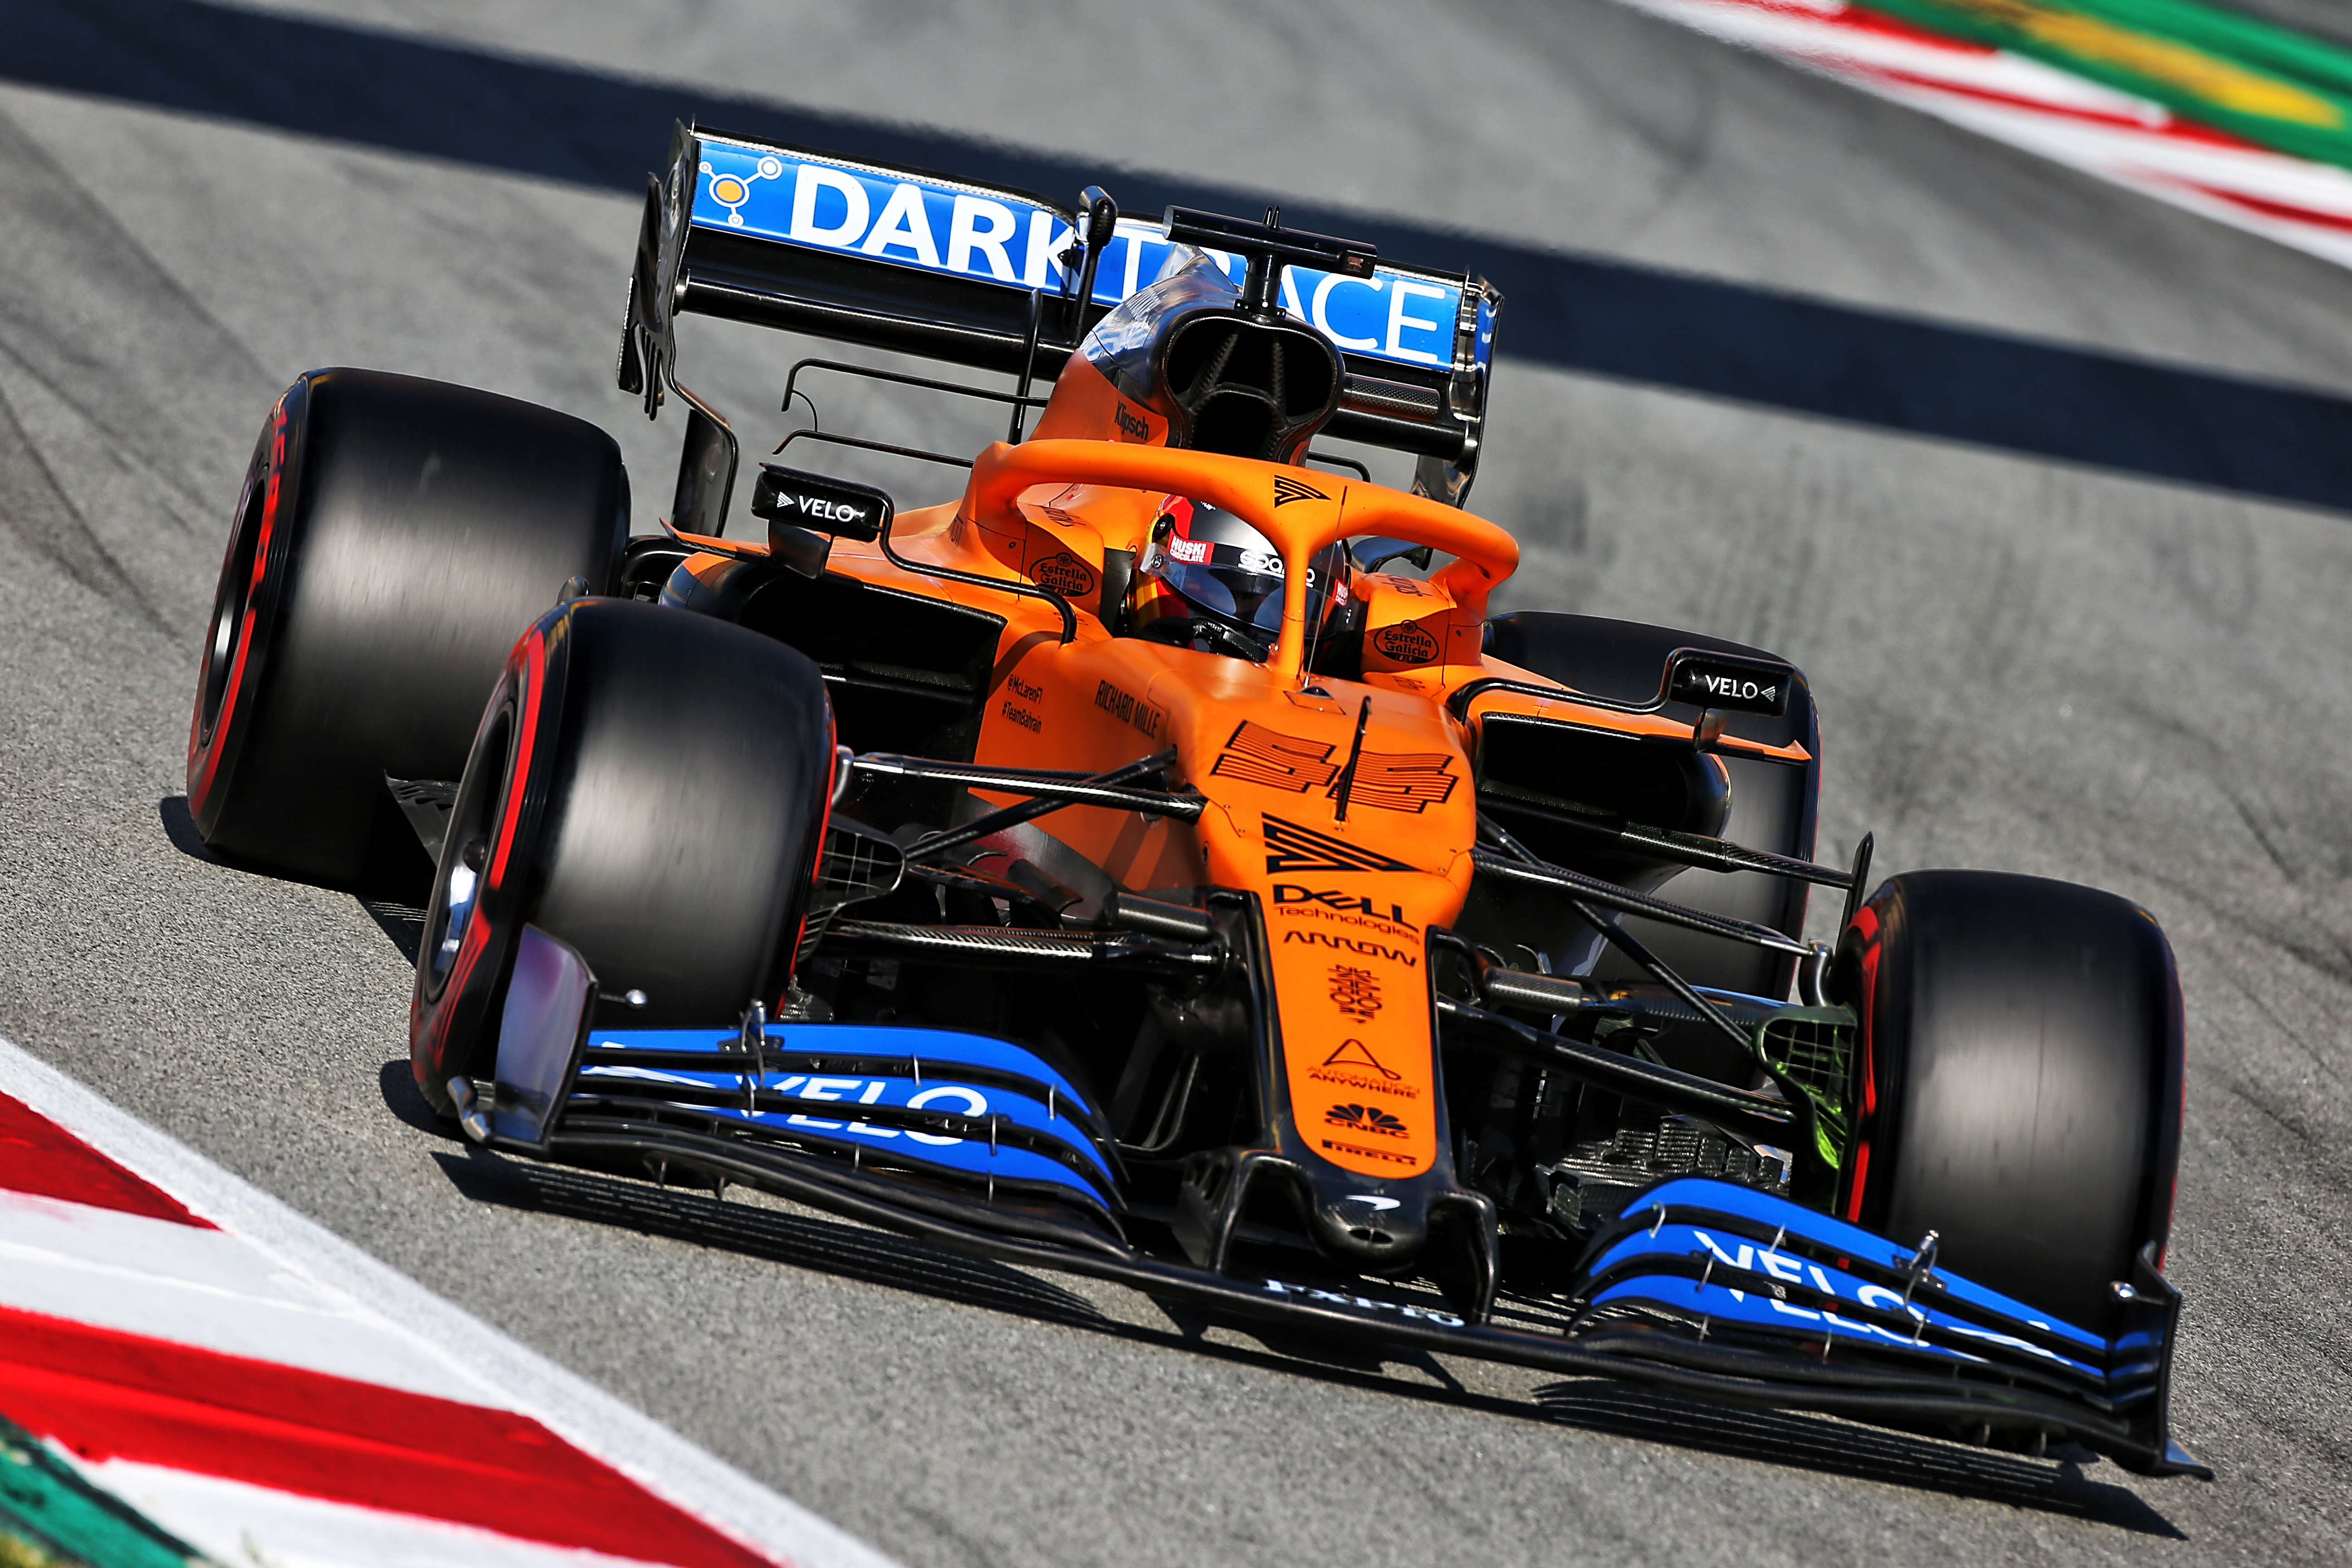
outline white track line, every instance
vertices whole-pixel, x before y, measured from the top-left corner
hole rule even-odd
[[[1835,0],[1621,0],[1631,7],[1778,59],[2171,205],[2352,268],[2352,172],[2283,153],[2188,123],[2163,106],[2021,56],[1934,36]]]

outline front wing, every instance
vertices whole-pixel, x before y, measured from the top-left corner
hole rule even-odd
[[[1608,1376],[1729,1404],[1811,1410],[1897,1426],[1944,1428],[1985,1440],[1995,1431],[2070,1437],[2147,1475],[2211,1474],[2168,1435],[2168,1373],[2181,1299],[2146,1254],[2118,1293],[2123,1331],[2106,1339],[1939,1268],[1901,1245],[1788,1200],[1721,1180],[1669,1178],[1640,1195],[1594,1241],[1557,1293],[1567,1311],[1517,1326],[1476,1321],[1403,1289],[1219,1274],[1149,1254],[1127,1239],[1118,1152],[1098,1111],[1064,1075],[1023,1046],[942,1029],[803,1023],[719,1029],[591,1029],[594,982],[569,947],[526,927],[502,1020],[496,1079],[488,1094],[455,1083],[467,1135],[491,1148],[538,1158],[640,1159],[664,1179],[671,1167],[748,1185],[971,1256],[1102,1279],[1223,1315],[1580,1376]]]

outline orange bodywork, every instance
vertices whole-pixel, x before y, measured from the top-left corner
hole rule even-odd
[[[1580,703],[1575,691],[1481,653],[1488,595],[1517,565],[1517,544],[1496,524],[1423,498],[1308,468],[1151,445],[1044,437],[982,452],[961,500],[900,515],[889,539],[902,559],[1053,587],[1077,611],[1074,640],[1049,603],[901,570],[876,546],[836,540],[828,566],[880,585],[963,603],[1005,618],[974,762],[1098,773],[1174,747],[1171,785],[1196,789],[1210,803],[1196,825],[1087,806],[1062,809],[1041,825],[1134,892],[1217,886],[1254,891],[1264,913],[1282,1081],[1299,1137],[1330,1163],[1379,1179],[1426,1173],[1441,1156],[1440,1097],[1425,932],[1455,921],[1469,889],[1477,826],[1472,761],[1479,716],[1507,710],[1632,733],[1688,733],[1670,720]],[[1139,552],[1167,495],[1223,505],[1272,540],[1286,563],[1283,631],[1266,664],[1111,634],[1098,615],[1106,551]],[[1425,580],[1356,571],[1349,586],[1366,605],[1363,679],[1346,680],[1305,671],[1307,563],[1334,541],[1370,534],[1429,544],[1454,558]],[[1445,700],[1468,681],[1497,674],[1559,690],[1558,699],[1487,691],[1457,721]],[[709,552],[688,568],[765,553],[765,547],[680,535]],[[1801,747],[1769,748],[1726,738],[1723,749],[1802,760]],[[1359,721],[1364,739],[1349,773]]]

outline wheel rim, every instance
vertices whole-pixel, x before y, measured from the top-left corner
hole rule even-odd
[[[514,794],[516,707],[509,697],[480,738],[448,825],[440,874],[436,878],[421,952],[426,996],[437,996],[446,985],[480,914],[488,847]]]
[[[210,743],[228,700],[241,646],[247,637],[247,611],[252,584],[262,513],[267,505],[269,465],[266,450],[249,472],[228,560],[225,564],[205,646],[205,661],[199,701],[200,745]]]

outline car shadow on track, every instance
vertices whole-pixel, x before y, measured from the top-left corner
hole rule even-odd
[[[1457,258],[1500,286],[1508,300],[1499,342],[1505,353],[1559,368],[1885,429],[2336,510],[2352,511],[2352,402],[2330,393],[1944,322],[1430,225],[1403,216],[1286,203],[1294,225],[1370,240],[1385,255],[1452,267]],[[442,39],[208,0],[16,0],[0,79],[640,196],[676,120],[695,120],[858,158],[947,170],[1024,189],[1066,193],[1113,173],[1099,161],[1010,146],[997,140],[509,55]],[[1128,168],[1116,171],[1117,193],[1131,213],[1154,213],[1171,203],[1224,212],[1255,211],[1265,193]]]
[[[729,1201],[704,1186],[663,1185],[567,1167],[512,1161],[469,1148],[464,1154],[438,1151],[434,1156],[461,1194],[477,1202],[623,1228],[890,1289],[919,1291],[966,1304],[1069,1327],[1111,1327],[1094,1304],[1056,1286],[1005,1266],[964,1258],[879,1231],[744,1201]]]
[[[321,882],[311,884],[350,893],[408,963],[415,963],[420,944],[434,868],[431,859],[416,847],[403,823],[393,832],[380,832],[358,881],[351,885]],[[158,799],[159,824],[172,847],[189,858],[234,871],[279,880],[295,880],[278,871],[247,865],[207,846],[194,820],[186,796],[175,795]]]
[[[469,1148],[433,1154],[450,1182],[471,1201],[636,1232],[1065,1327],[1371,1391],[1746,1460],[1959,1497],[2111,1526],[2136,1534],[2181,1540],[2181,1532],[2128,1487],[2089,1477],[2084,1467],[2103,1463],[2084,1450],[2060,1450],[2074,1457],[2040,1460],[1805,1414],[1720,1407],[1598,1379],[1540,1384],[1528,1400],[1470,1389],[1441,1360],[1404,1350],[1317,1342],[1248,1327],[1255,1347],[1204,1337],[1220,1321],[1190,1308],[1157,1303],[1171,1326],[1162,1329],[1118,1320],[1081,1296],[1020,1268],[962,1257],[921,1242],[814,1214],[721,1197],[702,1187],[664,1186],[601,1172],[519,1161]],[[401,1061],[385,1066],[386,1100],[420,1100]]]
[[[1850,1423],[1840,1418],[1792,1412],[1728,1408],[1598,1379],[1549,1384],[1536,1391],[1536,1404],[1550,1419],[1581,1429],[1794,1468],[1985,1500],[2108,1525],[2129,1532],[2172,1540],[2187,1538],[2128,1486],[2090,1478],[2084,1467],[2107,1464],[2088,1451],[2067,1444],[2042,1460]]]

